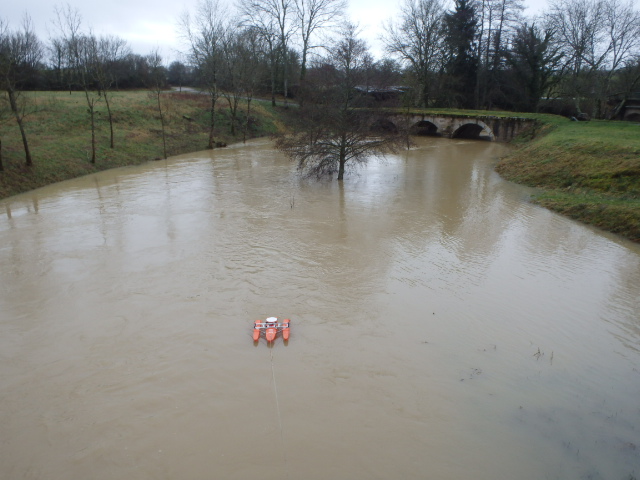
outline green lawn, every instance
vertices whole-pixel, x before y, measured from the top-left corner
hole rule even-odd
[[[86,100],[83,92],[30,92],[26,94],[26,108],[25,127],[34,165],[27,168],[20,132],[13,118],[5,115],[0,127],[4,171],[0,173],[0,199],[55,182],[110,168],[146,162],[163,157],[162,132],[155,98],[145,91],[112,92],[110,103],[114,118],[114,149],[109,146],[109,125],[105,101],[98,102],[96,120],[97,154],[96,164],[91,164],[91,132]],[[194,93],[167,92],[162,95],[165,113],[168,156],[205,149],[208,143],[209,101],[207,96]],[[270,134],[277,130],[277,115],[267,103],[253,100],[248,138]],[[242,141],[246,105],[242,105],[235,138],[230,133],[230,115],[222,98],[217,105],[215,140],[227,143]]]
[[[561,117],[546,116],[540,119],[546,123],[546,134],[519,146],[513,153],[499,163],[496,169],[504,177],[515,182],[540,188],[541,193],[534,199],[537,203],[581,221],[618,234],[640,243],[640,125],[628,122],[608,121],[573,122]]]

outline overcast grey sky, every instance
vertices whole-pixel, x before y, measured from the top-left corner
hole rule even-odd
[[[19,27],[26,11],[31,17],[38,35],[42,41],[46,41],[52,36],[57,36],[52,22],[55,18],[54,5],[69,5],[79,11],[82,17],[84,30],[91,29],[96,35],[111,34],[125,38],[135,53],[146,55],[157,47],[166,60],[177,58],[177,51],[181,48],[176,29],[176,19],[186,9],[193,12],[198,0],[111,0],[107,2],[80,0],[72,0],[57,2],[49,0],[31,0],[11,1],[5,0],[0,12],[0,16],[14,28]],[[359,23],[363,30],[363,36],[369,43],[375,56],[380,56],[382,52],[378,39],[382,23],[397,15],[399,0],[348,0],[350,19]],[[525,0],[528,15],[538,13],[546,4],[546,0]],[[235,0],[220,0],[221,5],[228,5],[231,12]]]

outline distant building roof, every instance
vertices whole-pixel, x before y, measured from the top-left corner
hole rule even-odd
[[[355,87],[355,90],[363,94],[372,96],[377,100],[384,100],[392,98],[396,98],[407,91],[410,90],[409,87],[399,86],[395,86],[377,87],[360,85]]]

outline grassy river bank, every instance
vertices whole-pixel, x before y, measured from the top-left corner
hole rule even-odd
[[[636,242],[640,242],[640,125],[629,122],[607,121],[573,122],[561,117],[543,115],[539,117],[543,125],[540,133],[533,141],[521,141],[510,155],[499,162],[496,169],[503,178],[522,184],[538,188],[540,193],[533,198],[534,202],[577,220],[620,235]]]
[[[91,163],[91,131],[86,99],[83,92],[30,92],[25,94],[27,98],[24,123],[34,166],[27,167],[20,133],[13,116],[5,114],[0,120],[0,137],[4,170],[0,172],[0,199],[60,181],[111,168],[139,164],[163,157],[162,129],[156,98],[146,90],[109,93],[114,122],[114,149],[110,148],[110,132],[107,109],[104,100],[98,102],[96,108],[96,138],[97,152],[95,165]],[[167,145],[168,156],[206,149],[208,142],[210,97],[195,92],[165,92],[161,97]],[[216,112],[215,141],[227,144],[243,141],[246,116],[246,101],[242,100],[238,108],[235,136],[231,131],[231,117],[226,99],[219,98]],[[280,128],[278,117],[268,102],[252,100],[246,138],[252,138],[272,134]]]
[[[588,122],[572,122],[562,117],[547,115],[517,114],[539,119],[541,125],[534,139],[523,138],[515,141],[513,152],[497,164],[496,169],[505,179],[538,188],[540,193],[532,200],[536,203],[578,220],[618,234],[640,243],[640,125],[627,122],[592,121]],[[0,136],[4,169],[0,174],[0,199],[59,181],[110,168],[143,163],[163,156],[161,126],[155,99],[144,91],[111,93],[111,104],[114,117],[115,140],[113,150],[109,146],[109,124],[104,101],[98,103],[96,121],[97,159],[95,164],[90,163],[91,136],[86,101],[82,92],[37,92],[28,94],[27,113],[24,121],[34,165],[26,168],[20,133],[12,118],[5,117],[0,124]],[[207,148],[209,97],[190,92],[163,94],[163,105],[168,156],[186,153]],[[267,102],[253,101],[247,138],[269,135],[283,128],[278,113]],[[230,143],[242,141],[246,104],[240,106],[235,136],[231,134],[229,110],[224,99],[220,99],[216,119],[216,141]],[[447,112],[461,114],[487,114],[487,112]]]

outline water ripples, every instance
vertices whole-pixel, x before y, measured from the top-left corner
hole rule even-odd
[[[632,434],[639,429],[637,405],[640,365],[640,249],[555,215],[525,201],[532,191],[501,181],[490,167],[500,145],[426,138],[412,151],[372,165],[341,183],[298,179],[294,166],[262,142],[97,175],[0,202],[0,347],[2,384],[0,426],[8,439],[0,456],[0,475],[74,479],[89,478],[98,466],[104,478],[125,478],[135,471],[142,475],[199,478],[212,471],[230,478],[281,478],[283,457],[270,455],[264,446],[283,441],[288,454],[288,469],[295,478],[359,478],[364,461],[373,476],[460,478],[622,478],[633,470]],[[271,346],[251,343],[251,322],[271,315],[293,318],[292,341]],[[277,423],[271,380],[276,376],[282,424]]]

